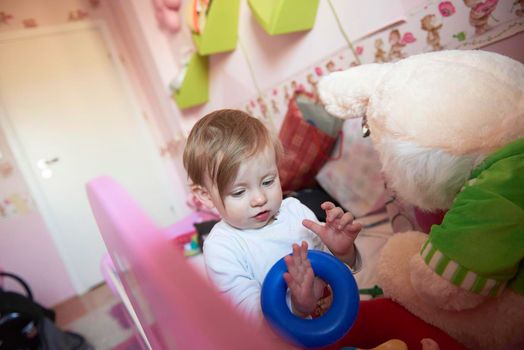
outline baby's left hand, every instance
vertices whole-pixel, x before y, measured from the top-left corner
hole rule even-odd
[[[302,222],[304,226],[317,234],[328,248],[336,257],[350,265],[353,265],[355,258],[354,242],[359,233],[362,228],[362,224],[353,222],[354,218],[350,212],[344,212],[342,208],[336,206],[330,202],[324,202],[320,207],[326,211],[326,223],[323,225],[307,219]]]
[[[284,258],[288,271],[284,273],[284,278],[291,293],[292,308],[294,313],[301,317],[305,317],[309,315],[315,310],[318,301],[322,296],[326,283],[315,276],[309,260],[307,256],[308,250],[308,244],[304,240],[301,245],[293,244],[293,254],[289,255]]]

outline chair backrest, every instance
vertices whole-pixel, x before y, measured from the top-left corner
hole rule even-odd
[[[87,184],[88,198],[98,226],[126,292],[149,341],[153,349],[282,349],[290,348],[265,329],[257,329],[239,315],[205,278],[191,266],[181,252],[166,240],[165,236],[161,234],[162,228],[157,227],[141,208],[119,184],[109,177],[98,177]]]

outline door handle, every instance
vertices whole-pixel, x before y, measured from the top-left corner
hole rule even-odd
[[[45,159],[43,158],[37,161],[37,164],[38,168],[43,169],[58,162],[59,161],[59,157],[52,157],[54,158],[49,158]]]
[[[59,161],[59,157],[53,157],[55,158],[46,159],[45,162],[46,165],[51,165],[58,162]]]
[[[40,175],[45,179],[49,178],[53,176],[53,172],[50,168],[50,164],[51,166],[59,161],[59,157],[54,157],[52,158],[46,158],[48,159],[43,158],[37,161],[37,166],[40,170]]]

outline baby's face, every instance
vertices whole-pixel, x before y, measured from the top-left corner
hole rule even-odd
[[[240,165],[237,176],[231,185],[224,190],[223,206],[217,188],[213,187],[211,191],[211,196],[222,219],[232,226],[241,229],[253,229],[260,228],[273,221],[280,207],[282,200],[282,193],[274,151],[272,147],[267,147],[265,151],[258,154],[247,160]]]

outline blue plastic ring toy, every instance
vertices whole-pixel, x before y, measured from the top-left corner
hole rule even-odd
[[[354,277],[348,268],[334,256],[321,251],[309,250],[308,256],[315,274],[331,286],[333,293],[333,302],[328,311],[320,317],[315,319],[303,319],[296,316],[288,309],[286,299],[287,285],[283,277],[287,269],[284,258],[280,259],[270,270],[263,283],[261,295],[262,310],[268,322],[283,335],[296,344],[307,348],[322,347],[333,343],[342,338],[352,326],[357,316],[359,304],[359,293]]]

